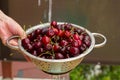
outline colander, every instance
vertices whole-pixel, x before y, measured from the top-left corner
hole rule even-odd
[[[75,27],[81,28],[82,29],[86,31],[90,37],[91,39],[91,44],[89,48],[81,54],[78,56],[70,58],[64,59],[55,60],[49,59],[45,59],[38,57],[35,56],[26,51],[21,44],[21,40],[19,36],[11,36],[7,41],[7,46],[10,48],[21,51],[21,52],[25,57],[27,60],[33,63],[41,70],[47,73],[54,74],[61,74],[66,73],[70,71],[76,67],[76,66],[80,64],[80,63],[86,55],[90,53],[93,49],[94,48],[103,47],[101,46],[105,45],[107,40],[105,36],[99,33],[91,33],[90,31],[83,27],[75,24],[70,24],[73,25]],[[28,34],[35,30],[39,28],[49,27],[50,25],[50,23],[43,23],[45,24],[40,24],[32,27],[27,30],[26,29],[26,34]],[[10,41],[10,40],[14,39],[17,38],[18,40],[18,46],[14,46],[9,43]],[[95,41],[95,37],[99,37],[104,39],[102,43],[96,44]],[[58,24],[63,24],[66,22],[58,22]]]

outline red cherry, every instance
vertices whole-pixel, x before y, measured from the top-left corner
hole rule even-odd
[[[81,40],[77,40],[79,45],[80,47],[82,43],[82,41]]]
[[[57,44],[56,43],[53,47],[53,49],[55,52],[59,50],[60,46]]]
[[[41,31],[41,29],[36,29],[35,32],[36,35],[39,35]]]
[[[61,46],[65,46],[69,43],[65,40],[62,40],[60,43]]]
[[[44,52],[43,48],[39,48],[38,50],[37,48],[37,51],[39,54]]]
[[[37,38],[38,41],[41,41],[42,40],[42,36],[40,35],[38,35]]]
[[[64,55],[61,53],[55,53],[55,59],[64,59]]]
[[[27,38],[26,38],[22,40],[22,44],[25,45],[30,43],[30,40]]]
[[[57,22],[56,21],[52,21],[50,25],[54,27],[57,27]]]
[[[24,47],[27,51],[31,51],[33,48],[34,47],[30,44],[26,44]]]
[[[35,49],[37,49],[41,47],[42,45],[43,44],[39,41],[40,42],[36,42],[33,44]]]
[[[49,29],[47,33],[47,36],[51,37],[54,36],[55,32],[54,33],[53,29]]]
[[[50,43],[50,38],[46,36],[45,35],[42,39],[43,44],[47,44]]]
[[[70,37],[71,33],[69,31],[65,31],[64,34],[66,37]]]
[[[75,40],[79,40],[80,38],[78,34],[74,34],[73,37]]]
[[[79,55],[80,51],[79,49],[75,47],[71,47],[70,49],[70,53],[72,56],[76,56]]]
[[[63,33],[65,33],[61,30],[58,31],[58,36],[63,36]]]
[[[72,46],[77,47],[79,46],[79,44],[77,40],[73,40],[75,41],[72,41],[71,45],[72,43]]]
[[[47,50],[52,50],[52,44],[46,44],[45,46],[44,44],[44,49]]]
[[[57,34],[58,36],[58,29],[57,28],[53,28],[53,30],[56,36]]]

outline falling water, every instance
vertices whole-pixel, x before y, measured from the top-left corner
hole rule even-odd
[[[41,0],[38,0],[38,6],[42,5],[41,4]]]
[[[48,22],[51,22],[52,14],[52,0],[49,0],[49,7],[48,18]]]
[[[48,7],[49,5],[48,10],[48,22],[51,22],[52,14],[52,0],[45,0],[46,2],[49,1]],[[41,4],[41,0],[38,0],[38,6],[42,5]],[[46,18],[46,13],[45,15],[46,11],[45,10],[44,15]]]

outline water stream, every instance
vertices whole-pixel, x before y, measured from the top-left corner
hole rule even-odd
[[[51,22],[52,18],[52,0],[48,0],[48,22]],[[41,0],[38,0],[38,6],[41,6]],[[46,17],[46,10],[44,13],[45,19]],[[46,2],[47,2],[47,1],[46,0]]]

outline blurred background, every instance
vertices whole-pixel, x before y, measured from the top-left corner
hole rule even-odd
[[[107,44],[103,47],[97,49],[96,47],[89,55],[88,54],[79,66],[69,74],[65,75],[68,79],[75,80],[120,80],[120,66],[119,68],[120,60],[120,47],[119,43],[120,39],[120,33],[119,29],[120,21],[120,0],[0,0],[0,8],[3,12],[17,21],[22,27],[25,25],[26,29],[32,26],[42,23],[49,22],[53,20],[64,22],[68,22],[76,24],[82,26],[86,28],[92,32],[100,33],[107,37]],[[31,63],[26,62],[25,58],[17,51],[14,51],[4,46],[0,40],[0,58],[2,65],[1,63],[0,75],[6,74],[7,71],[3,70],[9,67],[5,67],[3,66],[10,65],[9,69],[12,74],[7,74],[7,76],[2,76],[4,77],[8,77],[12,76],[19,77],[26,77],[23,75],[25,75],[31,71],[33,71],[44,74],[43,75],[43,76],[38,75],[36,76],[32,76],[34,78],[44,78],[48,75],[37,70]],[[87,75],[95,73],[94,67],[96,70],[96,66],[99,73],[100,74],[96,76],[98,77],[93,77],[97,75],[91,75],[89,79],[88,77],[90,76]],[[15,69],[18,63],[23,64],[18,66],[21,68]],[[24,66],[24,69],[22,65],[27,66],[26,69]],[[32,77],[30,76],[32,75],[27,75],[27,77]],[[99,40],[96,39],[96,42],[99,42]],[[16,72],[14,71],[17,70]],[[79,77],[81,76],[82,78]]]

